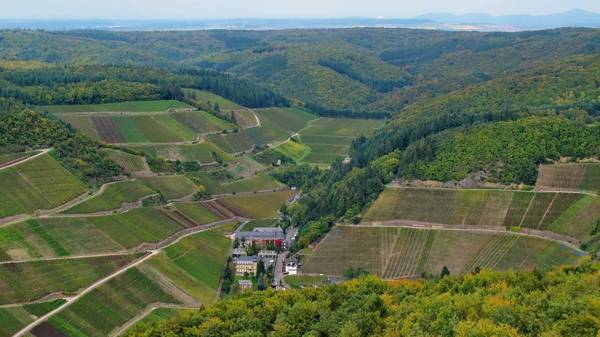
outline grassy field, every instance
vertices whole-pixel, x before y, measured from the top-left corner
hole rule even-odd
[[[43,155],[13,167],[0,170],[0,218],[21,213],[31,213],[39,209],[50,209],[61,205],[75,198],[85,192],[86,187],[82,182],[63,167],[49,155]]]
[[[513,234],[418,229],[391,227],[366,227],[336,226],[305,260],[304,271],[308,273],[315,273],[331,275],[341,275],[348,267],[361,268],[388,279],[426,275],[438,276],[445,265],[452,274],[462,274],[480,268],[524,270],[538,269],[543,270],[557,265],[575,263],[578,257],[573,250],[556,242]]]
[[[33,301],[55,292],[72,293],[111,273],[134,260],[140,255],[123,255],[121,256],[58,260],[0,264],[0,304],[6,304]]]
[[[110,149],[104,149],[103,152],[107,153],[108,157],[124,169],[128,173],[133,173],[147,171],[148,168],[143,157],[130,154],[122,151]]]
[[[225,152],[211,142],[205,140],[197,144],[183,145],[162,144],[160,145],[149,145],[129,146],[129,148],[139,151],[142,151],[152,156],[160,156],[168,160],[195,161],[201,163],[210,163],[215,162],[215,159],[211,153],[211,152],[216,154],[224,161],[229,161],[233,160],[233,156]]]
[[[232,133],[222,134],[211,134],[207,136],[208,140],[210,141],[219,147],[224,151],[228,153],[236,153],[250,150],[256,142],[255,138],[246,130],[241,130],[241,131]]]
[[[280,133],[289,135],[302,129],[308,125],[308,122],[317,118],[318,117],[303,110],[296,108],[269,108],[267,109],[256,109],[255,111],[261,121],[261,127],[273,130],[269,132],[275,134]]]
[[[172,109],[193,108],[185,103],[173,100],[158,100],[156,101],[133,101],[101,104],[79,105],[57,105],[45,106],[41,107],[51,113],[65,113],[88,112],[154,112],[165,111]]]
[[[208,304],[214,302],[217,298],[219,286],[226,261],[232,244],[231,240],[215,230],[209,230],[185,238],[176,244],[169,247],[160,254],[142,265],[141,269],[150,268],[168,278],[180,289],[201,303]]]
[[[136,179],[136,180],[121,181],[106,185],[104,191],[81,203],[80,203],[62,213],[69,214],[76,214],[93,213],[103,211],[118,209],[125,203],[135,202],[146,196],[155,194],[155,191],[154,191],[141,181]]]
[[[588,163],[574,164],[565,164],[541,165],[539,169],[538,178],[536,182],[536,189],[541,190],[564,191],[580,191],[597,193],[600,192],[600,163]]]
[[[238,180],[230,183],[226,183],[221,186],[223,193],[230,193],[249,192],[266,190],[275,189],[282,187],[282,184],[278,183],[274,178],[265,173],[263,173],[254,177],[246,179]]]
[[[259,219],[274,218],[277,214],[277,210],[288,200],[292,193],[291,191],[283,191],[281,192],[265,193],[253,195],[228,197],[219,199],[219,201],[237,213],[241,214],[246,217],[254,219]]]
[[[383,120],[347,119],[319,118],[318,120],[312,121],[310,126],[300,132],[300,136],[301,142],[310,147],[311,151],[302,160],[303,162],[319,164],[329,164],[337,158],[347,155],[352,140],[361,134],[369,135],[376,129],[382,126],[384,122]]]
[[[218,104],[221,110],[232,110],[243,109],[243,107],[231,101],[220,96],[207,91],[200,90],[194,89],[185,89],[185,94],[189,97],[195,101],[199,103],[208,104],[212,107],[216,103]]]
[[[59,306],[65,302],[64,300],[53,300],[55,301],[44,302],[19,306],[8,307],[0,308],[0,333],[0,337],[7,337],[11,336],[30,323],[36,318],[43,315]]]
[[[252,178],[261,171],[265,171],[265,166],[256,161],[249,157],[241,157],[235,162],[228,166],[227,170],[231,175],[235,177],[248,178]]]
[[[275,148],[275,150],[292,159],[297,162],[300,162],[307,156],[311,153],[311,148],[303,143],[291,140],[286,142]]]
[[[152,208],[144,208],[131,210],[125,213],[105,216],[52,218],[34,219],[6,226],[0,228],[0,260],[8,261],[13,260],[22,260],[35,258],[104,253],[109,253],[133,248],[145,242],[151,243],[157,242],[182,229],[181,225],[163,215],[159,210]]]
[[[179,175],[177,176],[166,176],[148,177],[138,178],[152,189],[161,193],[166,200],[178,199],[196,192],[197,188],[193,182],[184,176]]]
[[[168,308],[162,307],[152,311],[142,319],[136,323],[133,327],[128,330],[124,335],[126,335],[131,332],[157,323],[161,323],[172,318],[182,315],[190,314],[196,312],[198,309],[184,309]]]
[[[276,219],[260,219],[258,220],[254,220],[247,222],[249,223],[244,224],[241,230],[246,231],[252,231],[254,228],[259,227],[275,227],[278,223]]]
[[[208,193],[213,194],[218,194],[225,193],[225,191],[222,187],[222,184],[229,182],[231,182],[231,179],[222,177],[225,175],[229,174],[224,170],[209,171],[211,172],[205,171],[185,173],[190,177],[199,180],[201,184],[205,187]]]
[[[319,275],[285,275],[284,280],[291,288],[295,289],[311,287],[317,286],[326,285],[328,277]]]
[[[202,224],[213,222],[220,220],[220,218],[216,215],[211,212],[201,204],[197,202],[190,202],[186,203],[175,203],[175,208],[179,211],[183,213],[188,217],[192,219],[197,223]]]
[[[581,239],[590,233],[595,223],[594,217],[600,212],[596,208],[595,198],[581,194],[547,192],[549,193],[486,190],[432,189],[406,188],[388,188],[383,192],[366,213],[363,219],[367,221],[407,220],[456,225],[520,227],[551,230],[561,234],[573,235]]]
[[[193,111],[177,112],[169,114],[180,123],[190,128],[197,133],[206,133],[217,132],[228,129],[232,129],[236,127],[234,124],[214,116],[209,113],[202,111]]]
[[[49,322],[52,327],[67,336],[74,336],[102,337],[110,335],[111,331],[132,319],[152,303],[177,303],[176,299],[163,289],[160,284],[151,279],[137,268],[133,268],[114,278],[87,294],[81,299],[51,318]]]

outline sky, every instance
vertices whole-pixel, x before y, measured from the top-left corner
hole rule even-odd
[[[370,17],[403,18],[429,13],[447,12],[456,14],[473,13],[487,13],[495,15],[518,14],[548,14],[561,12],[576,8],[600,13],[600,0],[425,0],[241,0],[0,0],[0,18],[7,19],[213,19],[236,18],[299,18]]]

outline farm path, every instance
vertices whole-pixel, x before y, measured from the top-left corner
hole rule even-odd
[[[438,187],[416,186],[405,186],[398,183],[393,182],[385,186],[390,188],[403,189],[417,189],[440,190],[457,190],[480,191],[498,191],[513,192],[548,193],[559,193],[580,194],[594,196],[598,195],[591,192],[579,191],[572,191],[550,190],[532,190],[524,191],[508,188],[465,188],[443,187]]]
[[[54,257],[46,257],[29,259],[19,260],[1,261],[0,265],[12,264],[27,263],[43,261],[52,261],[61,260],[80,259],[86,258],[105,257],[113,257],[126,255],[130,255],[134,253],[133,251],[117,251],[119,252],[102,253],[88,254],[74,255]]]
[[[232,218],[211,223],[192,228],[185,229],[158,243],[152,248],[147,250],[148,254],[133,262],[123,267],[109,275],[95,282],[76,295],[72,297],[67,298],[65,303],[44,315],[38,318],[15,334],[12,337],[21,337],[27,335],[28,332],[35,327],[71,305],[84,296],[105,283],[137,266],[162,252],[162,250],[178,242],[182,239],[186,237],[212,228],[227,223],[236,219]]]
[[[320,120],[323,117],[318,117],[318,118],[311,120],[307,121],[307,125],[303,128],[297,131],[292,134],[286,139],[282,141],[274,143],[270,143],[268,144],[268,148],[264,150],[257,153],[257,155],[258,155],[270,149],[272,149],[282,145],[292,140],[292,138],[299,136],[301,132],[311,127],[313,122]]]
[[[2,170],[16,166],[28,161],[36,158],[45,154],[49,153],[52,149],[53,148],[49,148],[41,150],[39,153],[29,157],[23,158],[22,159],[4,166],[2,166],[1,165],[0,170]]]
[[[526,228],[521,228],[519,232],[510,231],[503,227],[499,226],[456,225],[440,224],[433,223],[419,222],[398,219],[398,220],[375,221],[369,222],[363,222],[357,225],[350,225],[338,224],[342,226],[379,227],[401,227],[408,228],[429,229],[453,231],[478,232],[506,233],[510,234],[534,237],[561,243],[568,246],[582,255],[589,254],[578,247],[579,243],[578,239],[564,235],[548,231]]]

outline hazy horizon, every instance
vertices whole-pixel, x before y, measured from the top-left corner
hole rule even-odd
[[[256,0],[249,4],[242,0],[204,1],[184,0],[173,0],[169,2],[154,0],[132,0],[125,2],[121,0],[58,0],[50,2],[38,0],[23,0],[4,4],[0,19],[8,20],[178,20],[235,19],[251,18],[264,19],[297,19],[361,17],[366,18],[410,18],[421,15],[435,13],[450,13],[458,15],[474,13],[483,13],[496,16],[511,15],[548,15],[576,9],[600,13],[600,1],[595,0],[547,1],[542,0],[518,1],[514,0],[502,1],[487,1],[461,0],[451,3],[440,0],[427,0],[407,5],[405,1],[374,0],[367,2],[356,0],[308,0],[301,2],[286,0]]]

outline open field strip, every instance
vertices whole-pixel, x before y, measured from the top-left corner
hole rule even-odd
[[[86,186],[76,177],[62,166],[46,152],[36,156],[32,157],[13,166],[0,170],[0,218],[21,214],[32,214],[39,210],[55,208],[69,201],[86,192]]]
[[[363,218],[364,222],[379,222],[408,220],[419,223],[455,226],[465,226],[519,228],[524,231],[552,231],[559,235],[570,236],[579,240],[585,238],[591,231],[595,223],[594,216],[599,211],[595,208],[597,197],[576,193],[540,192],[528,192],[509,190],[477,189],[410,188],[404,187],[388,187],[366,212]],[[579,220],[566,216],[570,214],[577,214]]]
[[[113,103],[79,105],[72,104],[70,105],[58,105],[42,106],[41,108],[52,113],[68,113],[91,112],[155,112],[166,111],[170,109],[189,109],[194,108],[187,104],[179,101],[171,100],[157,100],[153,101],[132,101]]]
[[[537,238],[518,233],[502,233],[490,231],[467,229],[437,229],[398,227],[391,229],[387,226],[337,225],[304,259],[304,271],[310,274],[342,275],[347,267],[361,268],[385,278],[393,278],[419,276],[423,273],[430,275],[438,275],[443,266],[447,266],[453,274],[466,272],[478,266],[502,269],[530,270],[535,267],[542,269],[559,264],[570,264],[575,262],[584,252],[555,241]],[[389,236],[401,236],[397,238],[389,238]]]
[[[120,336],[130,330],[135,329],[138,325],[151,323],[165,320],[187,312],[194,312],[198,310],[198,308],[184,305],[172,304],[166,304],[157,304],[151,305],[135,317],[111,333],[111,336]]]
[[[110,297],[125,289],[119,285],[119,277],[126,279],[133,279],[135,283],[140,279],[146,279],[151,282],[137,267],[157,256],[170,247],[175,247],[180,242],[190,236],[198,234],[220,225],[226,225],[232,221],[230,219],[204,225],[192,231],[188,231],[178,236],[164,240],[153,248],[148,254],[125,266],[111,274],[95,282],[74,296],[67,299],[64,304],[37,319],[19,331],[14,337],[23,336],[33,329],[49,320],[54,327],[69,325],[66,332],[73,332],[73,327],[69,323],[74,321],[65,318],[88,314],[89,319],[96,320],[102,312],[92,311],[99,306],[90,305],[89,301],[94,301],[100,294],[102,301],[107,300],[100,309],[110,302]],[[89,323],[82,325],[88,327],[89,331],[99,333],[94,335],[102,336],[125,323],[135,316],[137,309],[133,310],[125,305],[123,316],[112,318],[103,315],[110,313],[110,309],[100,316],[105,318],[97,321],[100,328],[90,326]],[[147,295],[154,298],[156,302],[172,299],[159,285],[155,285],[153,291],[146,291]],[[182,261],[181,268],[188,268],[188,262]],[[177,256],[179,251],[173,248],[172,257]],[[142,308],[139,308],[144,302],[137,302],[139,309],[144,309],[147,305]],[[123,298],[132,300],[131,295]],[[77,309],[69,310],[72,305]],[[227,256],[229,247],[223,256]],[[208,240],[214,242],[214,237]],[[204,275],[202,271],[199,275]],[[167,256],[171,253],[166,252]],[[78,302],[83,299],[83,302]]]

